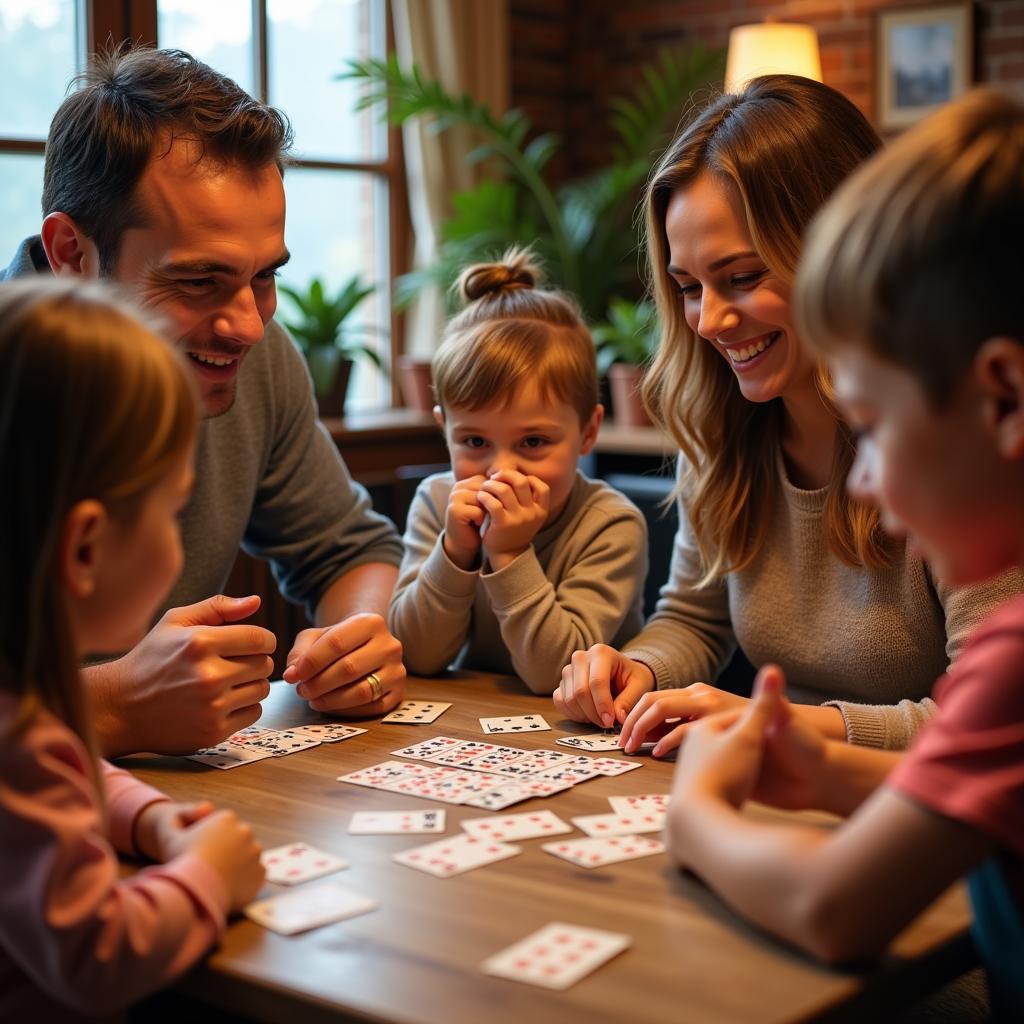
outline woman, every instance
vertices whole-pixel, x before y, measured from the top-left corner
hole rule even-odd
[[[657,757],[679,746],[689,722],[745,699],[697,681],[715,678],[738,644],[754,664],[778,661],[786,671],[800,714],[826,736],[884,748],[902,749],[935,708],[926,695],[980,617],[1022,586],[1019,573],[978,588],[946,588],[905,544],[883,536],[876,513],[849,497],[843,486],[854,452],[850,431],[837,415],[823,368],[804,350],[794,326],[789,299],[805,226],[835,188],[881,144],[860,110],[838,92],[808,79],[777,74],[756,79],[739,93],[722,95],[676,136],[651,178],[645,200],[650,275],[663,329],[662,343],[644,386],[645,401],[682,449],[677,493],[681,513],[669,580],[647,627],[620,652],[601,644],[574,654],[553,700],[571,718],[603,725],[623,724],[620,743],[627,752],[654,738]]]

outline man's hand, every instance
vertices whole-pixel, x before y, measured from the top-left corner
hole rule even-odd
[[[546,521],[550,508],[550,487],[539,478],[514,471],[499,471],[483,482],[477,494],[478,501],[489,516],[482,530],[483,546],[492,569],[499,570],[513,561],[524,552]]]
[[[579,650],[573,653],[570,664],[563,669],[560,687],[552,695],[557,710],[573,720],[593,723],[604,728],[610,728],[617,723],[622,723],[641,696],[655,688],[654,673],[644,664],[633,660],[605,644],[596,644],[585,651]]]
[[[117,661],[84,670],[94,708],[101,746],[107,756],[144,751],[180,755],[219,743],[234,732],[255,722],[261,715],[260,703],[269,693],[269,677],[273,671],[272,654],[277,644],[273,633],[258,626],[238,624],[259,609],[259,596],[232,598],[220,594],[196,604],[169,610],[134,649]]]
[[[348,716],[372,716],[390,711],[399,704],[405,693],[405,670],[403,665],[401,643],[389,633],[384,617],[373,613],[356,613],[333,625],[302,630],[288,658],[283,678],[296,686],[297,693],[308,701],[314,710]]]
[[[481,530],[486,514],[477,497],[479,490],[486,480],[481,474],[456,482],[449,497],[445,520],[444,549],[450,560],[464,571],[470,571],[477,562],[481,547]]]

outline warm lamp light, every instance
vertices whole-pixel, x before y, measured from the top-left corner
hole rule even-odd
[[[735,92],[752,78],[765,74],[784,73],[797,75],[821,81],[822,75],[816,30],[808,25],[774,22],[740,25],[730,31],[725,81],[725,92]]]

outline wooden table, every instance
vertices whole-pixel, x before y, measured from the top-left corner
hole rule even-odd
[[[454,706],[430,726],[390,726],[372,720],[363,736],[222,772],[183,759],[139,756],[123,761],[142,778],[180,799],[209,798],[252,821],[260,841],[268,847],[299,839],[341,855],[352,865],[332,878],[380,902],[375,912],[293,937],[278,936],[242,918],[230,926],[219,948],[180,984],[188,995],[261,1021],[381,1021],[423,1024],[591,1024],[595,1021],[668,1022],[864,1021],[954,977],[973,963],[964,934],[968,914],[962,888],[953,888],[899,938],[884,963],[865,973],[825,969],[744,925],[697,880],[674,869],[665,854],[587,871],[541,851],[539,839],[521,841],[524,854],[448,879],[439,879],[391,862],[392,853],[436,840],[437,836],[348,836],[346,827],[354,810],[447,807],[449,836],[459,831],[460,819],[488,814],[478,809],[439,804],[337,782],[335,776],[391,758],[390,752],[437,734],[480,739],[479,716],[540,711],[554,728],[550,733],[496,736],[495,741],[531,748],[552,747],[560,734],[593,731],[558,719],[549,701],[529,696],[514,679],[455,673],[448,679],[410,681],[410,698],[448,700]],[[567,991],[554,992],[482,974],[478,966],[486,958],[554,920],[631,934],[633,947]],[[614,778],[597,778],[551,798],[515,805],[508,813],[547,807],[563,818],[610,811],[608,795],[669,791],[672,765],[643,758],[643,768]],[[261,724],[279,728],[323,719],[280,682],[267,700]]]

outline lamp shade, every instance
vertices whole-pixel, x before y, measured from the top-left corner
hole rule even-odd
[[[808,25],[774,22],[738,26],[730,31],[725,82],[725,91],[730,92],[736,91],[752,78],[765,74],[784,73],[797,75],[821,81],[822,75],[816,30]]]

